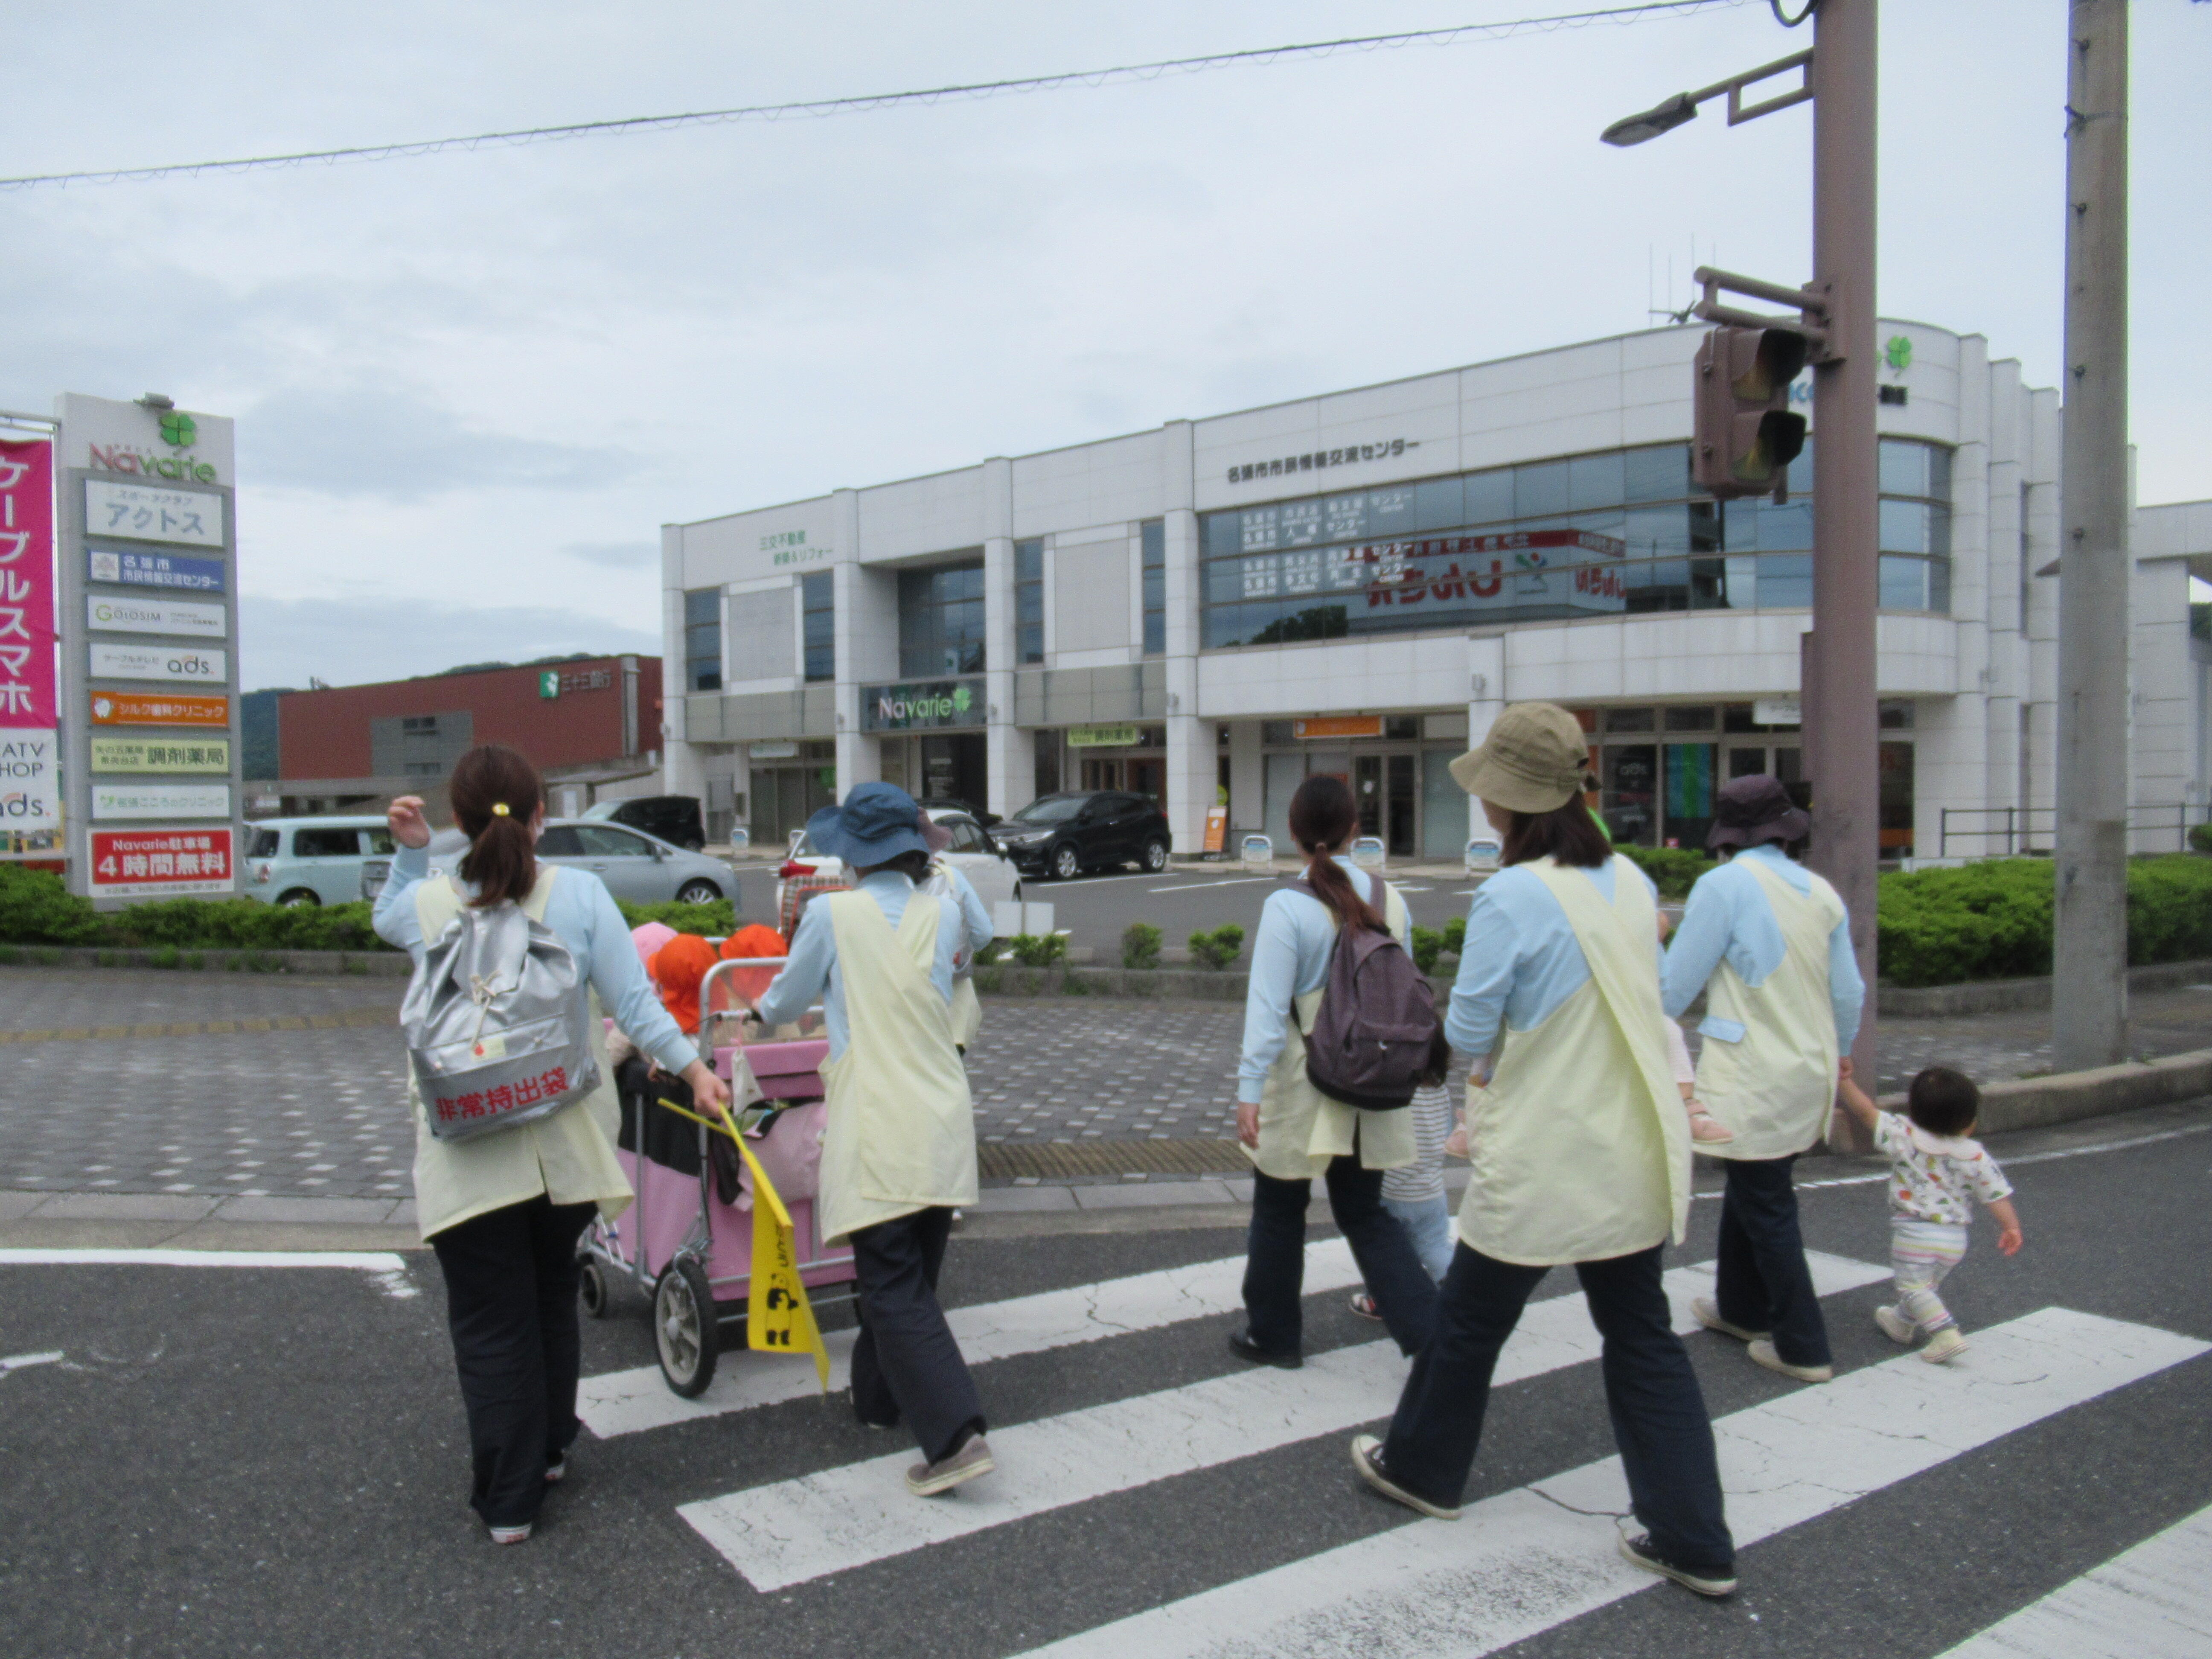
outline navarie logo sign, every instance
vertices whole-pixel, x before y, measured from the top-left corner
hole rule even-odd
[[[882,731],[981,726],[983,708],[972,682],[946,681],[866,688],[863,692],[864,729]]]

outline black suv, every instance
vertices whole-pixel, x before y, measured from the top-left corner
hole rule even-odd
[[[584,817],[629,825],[686,850],[697,852],[706,845],[700,800],[694,797],[669,795],[626,799],[616,803],[601,803],[586,811]]]
[[[1071,878],[1084,870],[1114,868],[1132,861],[1155,873],[1165,869],[1171,844],[1169,820],[1158,805],[1146,796],[1118,792],[1060,793],[1039,798],[992,828],[991,836],[1024,873]]]

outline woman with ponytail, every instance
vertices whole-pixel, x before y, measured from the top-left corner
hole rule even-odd
[[[1415,1353],[1428,1340],[1437,1291],[1403,1226],[1382,1206],[1382,1171],[1414,1163],[1418,1152],[1405,1111],[1364,1112],[1322,1095],[1307,1078],[1304,1034],[1312,1028],[1340,928],[1389,932],[1405,946],[1411,921],[1401,897],[1340,856],[1358,828],[1355,802],[1340,778],[1316,775],[1301,783],[1289,806],[1290,833],[1310,862],[1300,881],[1268,896],[1255,939],[1237,1102],[1238,1137],[1256,1167],[1243,1292],[1249,1326],[1229,1339],[1231,1351],[1249,1362],[1294,1368],[1302,1364],[1300,1305],[1306,1213],[1314,1178],[1325,1181],[1334,1221],[1351,1247],[1381,1318],[1404,1352]]]
[[[414,1176],[420,1232],[434,1249],[446,1284],[448,1319],[470,1431],[473,1466],[471,1503],[498,1544],[527,1540],[548,1487],[561,1480],[580,1425],[574,1409],[580,1371],[576,1241],[595,1213],[612,1220],[629,1206],[633,1194],[612,1152],[617,1114],[612,1068],[605,1054],[603,1011],[668,1072],[681,1074],[706,1109],[720,1110],[728,1092],[661,1003],[611,895],[592,872],[539,865],[534,849],[544,820],[541,780],[527,759],[510,748],[488,744],[463,755],[448,781],[454,819],[471,842],[455,878],[429,878],[430,830],[419,797],[393,799],[387,817],[398,850],[373,915],[379,936],[421,961],[463,908],[513,902],[559,939],[592,987],[591,1031],[601,1087],[544,1118],[457,1142],[432,1136],[411,1077],[408,1100],[417,1126]]]

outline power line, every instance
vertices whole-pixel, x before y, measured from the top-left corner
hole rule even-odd
[[[1326,57],[1342,51],[1400,48],[1418,44],[1447,45],[1606,23],[1626,24],[1653,17],[1741,6],[1749,0],[1649,0],[1609,9],[1234,52],[1094,70],[868,95],[607,120],[368,146],[138,167],[61,173],[0,179],[0,191],[144,181],[207,173],[234,173],[281,167],[417,157],[493,145],[514,146],[751,121],[826,118],[961,98],[977,100],[1081,87],[1086,88],[1298,58]]]

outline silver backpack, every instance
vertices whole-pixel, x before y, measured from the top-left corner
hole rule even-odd
[[[542,1119],[598,1088],[600,1076],[591,1042],[589,985],[572,953],[550,929],[509,901],[485,908],[465,907],[426,949],[403,1002],[399,1020],[431,1133],[441,1141],[459,1141]]]

